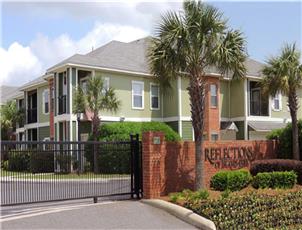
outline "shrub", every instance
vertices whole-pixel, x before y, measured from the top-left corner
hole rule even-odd
[[[282,189],[292,188],[297,182],[297,176],[295,172],[293,171],[289,171],[291,172],[278,172],[262,173],[258,173],[253,179],[252,184],[254,188],[284,188]]]
[[[100,135],[99,139],[105,141],[114,141],[129,140],[130,136],[130,134],[139,134],[141,138],[142,133],[148,131],[162,131],[165,135],[165,139],[168,141],[179,141],[180,137],[171,127],[164,123],[160,122],[114,122],[116,123],[111,123],[102,125],[100,128]]]
[[[171,202],[176,203],[180,201],[182,198],[183,200],[183,197],[181,193],[171,193],[170,195],[169,193],[169,198]]]
[[[272,196],[265,194],[250,193],[250,194],[231,196],[224,199],[212,200],[208,200],[197,203],[195,202],[186,202],[185,207],[190,209],[196,213],[213,221],[217,229],[225,230],[226,229],[301,229],[302,221],[302,214],[301,210],[302,200],[302,190],[295,192],[289,192],[289,193]]]
[[[293,159],[292,152],[292,125],[290,122],[285,128],[281,129],[274,130],[267,135],[268,140],[269,139],[275,139],[279,141],[278,150],[277,152],[278,158],[287,159]],[[302,120],[298,120],[298,126],[299,132],[298,130],[299,136],[299,142],[301,147],[302,145]],[[302,159],[302,146],[300,149],[300,159]]]
[[[224,191],[228,189],[231,191],[235,191],[240,190],[245,187],[249,184],[251,180],[251,176],[249,172],[250,171],[242,170],[235,170],[233,171],[221,171],[215,174],[211,179],[210,183],[212,188],[219,191]]]
[[[29,171],[30,167],[30,159],[31,153],[30,151],[26,151],[18,152],[20,151],[11,150],[8,155],[8,170],[11,171],[21,172],[24,171]]]
[[[221,198],[224,199],[228,198],[230,196],[231,192],[229,189],[226,190],[221,193]]]
[[[126,174],[130,173],[130,159],[131,153],[130,144],[102,143],[95,145],[97,154],[99,170],[100,173],[106,173],[111,174],[115,173],[122,174]],[[89,166],[88,170],[93,171],[94,169],[94,153],[93,155],[94,148],[94,144],[86,144],[85,147],[85,153],[86,161]]]
[[[3,161],[0,163],[2,163],[1,166],[2,169],[7,171],[8,169],[8,160]]]
[[[71,156],[68,154],[63,154],[61,153],[55,156],[55,160],[59,167],[59,172],[62,173],[70,173],[71,169],[72,160],[72,156]]]
[[[302,162],[300,161],[293,160],[277,159],[272,159],[270,160],[259,160],[255,161],[251,164],[250,171],[253,176],[257,175],[259,173],[265,172],[284,171],[294,171],[297,175],[297,182],[302,185]]]
[[[39,152],[33,152],[31,153],[30,162],[30,171],[33,173],[41,173],[54,172],[54,153],[51,151],[43,151]]]

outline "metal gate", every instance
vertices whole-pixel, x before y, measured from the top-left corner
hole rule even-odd
[[[142,193],[141,159],[141,143],[138,135],[131,136],[130,141],[110,142],[59,142],[55,141],[39,142],[1,141],[1,206],[52,201],[91,198],[97,203],[97,197],[114,196],[128,196],[132,198],[140,198]]]

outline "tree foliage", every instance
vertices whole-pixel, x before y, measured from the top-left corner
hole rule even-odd
[[[165,92],[171,87],[171,83],[181,76],[189,78],[189,84],[188,88],[191,104],[191,113],[196,145],[196,188],[199,189],[203,187],[201,175],[203,174],[202,149],[204,121],[204,111],[207,82],[206,71],[214,67],[222,74],[226,74],[231,78],[239,79],[245,76],[246,69],[244,63],[246,56],[245,39],[240,31],[229,29],[227,25],[227,21],[219,10],[212,6],[200,1],[185,1],[183,5],[183,11],[179,12],[170,11],[163,15],[160,22],[155,29],[155,36],[151,40],[150,48],[148,54],[151,72],[160,83]]]

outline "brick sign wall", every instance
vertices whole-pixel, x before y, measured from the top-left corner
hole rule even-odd
[[[181,191],[186,188],[194,189],[195,173],[195,142],[165,142],[163,133],[157,132],[147,132],[143,134],[143,172],[144,192],[145,198],[153,198],[162,195],[166,195],[171,192]],[[204,161],[205,169],[204,182],[208,188],[210,184],[210,179],[214,174],[220,170],[232,170],[242,168],[249,168],[252,161],[259,159],[270,159],[275,158],[276,143],[273,141],[220,141],[216,142],[204,142]]]

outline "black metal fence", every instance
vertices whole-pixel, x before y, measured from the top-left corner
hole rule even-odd
[[[142,192],[141,161],[141,143],[137,135],[131,137],[130,141],[112,142],[56,142],[52,141],[44,142],[28,142],[6,141],[1,141],[1,206],[27,203],[86,198],[94,198],[95,202],[97,197],[119,195],[126,195],[139,198]]]

